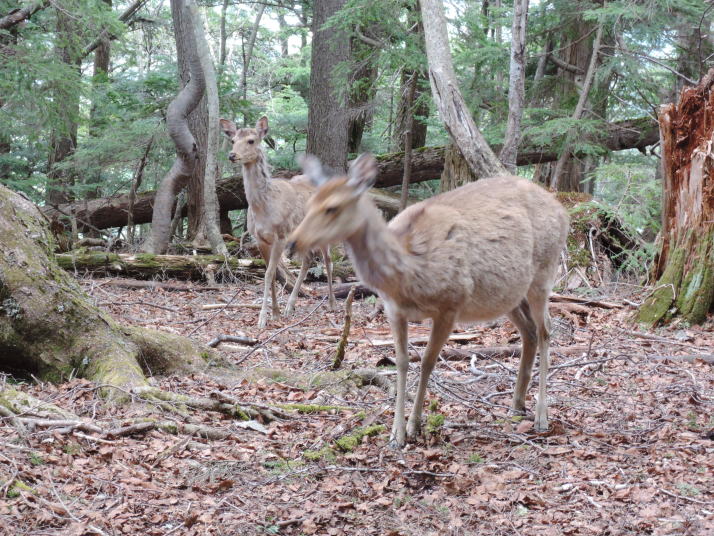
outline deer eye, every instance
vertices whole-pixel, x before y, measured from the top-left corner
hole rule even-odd
[[[336,213],[338,209],[338,207],[334,206],[333,207],[329,207],[325,209],[325,214],[328,215],[332,215]]]
[[[248,144],[254,144],[254,141],[256,140],[250,139],[248,140]]]

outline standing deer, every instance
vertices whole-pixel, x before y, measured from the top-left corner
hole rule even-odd
[[[272,315],[277,318],[280,314],[276,297],[275,280],[276,272],[289,234],[304,217],[306,203],[315,191],[315,187],[307,179],[297,177],[291,180],[272,179],[266,156],[261,146],[261,142],[268,132],[268,119],[264,116],[257,121],[255,128],[237,128],[232,121],[220,118],[220,125],[224,133],[233,143],[229,156],[230,162],[242,164],[244,188],[249,207],[247,217],[248,232],[256,239],[258,247],[267,266],[264,285],[263,301],[259,317],[258,327],[262,329],[267,323],[269,291],[272,298]],[[299,274],[286,306],[286,315],[290,315],[309,266],[308,256],[304,254]],[[329,305],[331,309],[336,308],[332,285],[332,268],[328,244],[322,244],[319,248],[323,256],[328,283]]]
[[[506,314],[521,333],[523,348],[512,407],[518,413],[525,413],[525,394],[530,381],[536,350],[540,352],[539,389],[535,415],[535,429],[544,430],[548,428],[546,388],[550,331],[548,299],[555,278],[559,255],[565,244],[569,223],[566,211],[551,193],[524,179],[505,176],[479,180],[409,207],[387,224],[365,192],[376,179],[377,167],[374,157],[364,153],[351,166],[347,176],[328,179],[316,157],[304,157],[303,169],[319,188],[308,204],[306,217],[290,237],[289,249],[304,251],[345,240],[359,278],[382,297],[395,341],[397,372],[397,398],[391,440],[398,447],[415,438],[420,431],[422,409],[427,383],[438,356],[456,321],[487,321]],[[404,422],[406,381],[409,361],[407,321],[431,318],[433,323],[429,341],[423,356],[420,379],[413,407],[406,427]]]

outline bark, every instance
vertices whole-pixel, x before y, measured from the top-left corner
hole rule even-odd
[[[348,141],[348,112],[346,102],[346,81],[341,82],[335,79],[333,68],[337,63],[348,60],[350,56],[350,41],[343,33],[331,28],[323,28],[324,24],[345,5],[346,0],[316,0],[313,6],[311,67],[309,100],[307,152],[316,156],[327,166],[337,172],[345,172],[347,165]]]
[[[514,8],[512,28],[512,38],[509,77],[509,111],[507,121],[507,126],[503,146],[500,152],[499,157],[505,168],[512,173],[516,172],[517,151],[521,135],[521,122],[525,101],[525,67],[526,29],[528,10],[528,0],[514,0]]]
[[[359,153],[363,135],[365,130],[371,122],[373,114],[373,102],[376,91],[375,84],[378,72],[377,65],[379,51],[356,42],[353,46],[354,59],[358,64],[351,75],[349,101],[350,114],[348,124],[348,153]]]
[[[111,317],[95,306],[73,278],[58,266],[52,253],[53,240],[44,217],[35,205],[22,196],[0,185],[0,210],[5,216],[0,219],[0,330],[0,368],[34,374],[43,379],[57,381],[75,375],[101,383],[128,388],[146,384],[145,370],[187,370],[202,367],[202,357],[208,352],[191,341],[177,336],[136,328],[119,326]]]
[[[75,214],[81,229],[88,223],[100,229],[123,226],[127,224],[127,215],[129,208],[129,195],[121,195],[94,200],[84,203],[76,203],[43,207],[43,211],[52,220],[63,220],[70,214]],[[602,145],[612,151],[636,148],[642,149],[659,141],[657,123],[647,117],[610,124],[605,129],[608,134]],[[439,178],[445,167],[445,147],[426,147],[414,151],[412,158],[412,173],[410,184]],[[217,193],[221,214],[229,211],[247,208],[241,176],[235,176],[217,181]],[[382,155],[378,157],[379,172],[376,185],[379,189],[401,184],[404,166],[404,152]],[[150,223],[155,197],[155,191],[137,194],[133,212],[134,224]],[[517,165],[530,165],[557,160],[558,156],[556,151],[543,152],[533,147],[524,147],[519,151]],[[290,177],[298,172],[288,170],[275,170],[274,177]],[[499,146],[493,146],[493,151],[499,151]],[[185,209],[182,214],[186,215]]]
[[[139,279],[153,279],[159,277],[166,277],[174,279],[205,281],[212,277],[220,280],[223,272],[230,277],[237,276],[248,279],[263,278],[265,271],[265,263],[260,259],[243,259],[227,258],[222,255],[164,255],[142,254],[118,254],[101,251],[79,251],[56,255],[57,263],[61,268],[73,272],[115,276],[132,277]]]
[[[222,238],[218,220],[218,202],[216,194],[216,177],[218,173],[217,155],[219,140],[219,128],[211,128],[207,134],[207,142],[204,179],[203,211],[207,235],[214,254],[225,255],[229,254]],[[206,85],[206,95],[209,125],[218,125],[219,119],[219,110],[217,78],[202,21],[195,4],[190,4],[190,11],[194,23],[198,56],[201,63]]]
[[[239,87],[241,88],[243,100],[247,100],[247,85],[248,71],[253,54],[253,51],[260,23],[262,17],[265,9],[265,4],[259,4],[258,11],[255,21],[250,34],[247,47],[243,59],[243,65]],[[247,117],[244,117],[244,127],[247,123]],[[211,125],[218,124],[216,123],[211,123]]]
[[[81,54],[82,59],[87,56],[106,41],[110,41],[115,39],[118,37],[107,30],[103,29],[95,40],[84,48]],[[134,16],[144,5],[149,0],[136,0],[126,8],[118,18],[120,22],[128,23]]]
[[[491,149],[476,126],[469,110],[459,90],[453,67],[448,41],[447,27],[441,0],[420,0],[429,68],[429,74],[433,98],[443,122],[452,139],[476,175],[480,177],[485,177],[506,173],[505,169]]]
[[[49,6],[50,4],[49,0],[41,0],[23,8],[15,11],[4,17],[0,18],[0,30],[7,30],[20,23],[30,18],[35,13]]]
[[[399,211],[403,211],[407,206],[409,191],[409,185],[411,181],[412,168],[413,140],[413,128],[414,124],[413,113],[413,105],[417,80],[417,73],[414,72],[409,83],[406,102],[409,113],[404,140],[404,172],[402,181],[400,203]]]
[[[226,17],[227,9],[229,4],[229,0],[223,0],[221,11],[220,20],[220,33],[219,38],[220,42],[219,63],[219,69],[222,71],[225,66],[227,54],[227,40],[226,21]]]
[[[478,179],[456,145],[453,143],[446,147],[444,154],[444,165],[440,180],[440,188],[442,192],[450,191],[463,185]]]
[[[654,290],[639,309],[635,319],[650,326],[680,317],[693,324],[699,324],[705,320],[714,303],[714,154],[711,143],[714,132],[714,68],[704,78],[696,87],[683,88],[677,104],[663,105],[659,115],[662,153],[663,193],[662,228],[660,249],[653,266],[652,281],[656,281]]]
[[[189,24],[186,32],[176,31],[178,48],[180,39],[185,40],[184,44],[189,53],[190,80],[169,105],[166,120],[169,134],[177,149],[177,157],[172,167],[161,183],[156,193],[150,236],[145,244],[146,251],[152,253],[162,253],[166,251],[169,243],[172,211],[178,192],[184,187],[193,174],[198,158],[198,147],[188,125],[187,116],[197,107],[204,93],[205,83],[201,66],[196,51],[196,44],[193,29]],[[173,0],[171,4],[174,14],[184,10],[184,0]],[[175,18],[175,25],[181,22]]]
[[[80,77],[80,64],[81,60],[76,47],[76,19],[63,9],[57,8],[56,26],[57,30],[55,52],[60,62],[68,66],[72,75],[65,80],[58,81],[54,84],[53,99],[57,107],[58,122],[53,129],[51,134],[47,196],[46,201],[53,204],[66,203],[73,197],[71,190],[75,182],[75,175],[71,169],[61,169],[56,166],[63,162],[74,153],[77,143],[78,120],[80,112],[80,98],[77,84]]]
[[[581,119],[585,110],[585,106],[589,96],[598,62],[598,57],[603,30],[603,24],[599,24],[597,28],[596,35],[593,44],[592,52],[587,72],[579,98],[572,116],[573,121]],[[572,148],[571,133],[566,133],[566,141],[562,153],[557,162],[551,178],[551,188],[557,189],[558,185],[562,182],[561,178],[571,154]]]

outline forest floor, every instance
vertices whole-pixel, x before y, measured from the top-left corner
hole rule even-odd
[[[714,364],[693,356],[714,354],[714,323],[642,333],[626,322],[633,309],[627,302],[642,297],[617,287],[597,297],[620,306],[611,309],[590,305],[551,308],[555,327],[549,378],[550,430],[543,434],[533,432],[532,415],[520,420],[508,410],[519,359],[508,357],[440,361],[429,384],[426,433],[420,441],[398,452],[387,446],[393,415],[389,385],[362,385],[350,371],[371,369],[393,355],[388,324],[371,299],[354,301],[351,333],[342,372],[329,372],[342,327],[344,300],[333,313],[320,298],[302,298],[292,318],[273,321],[259,333],[254,305],[261,292],[258,285],[227,285],[216,291],[203,291],[199,285],[186,292],[118,288],[105,279],[85,279],[82,286],[120,322],[185,334],[206,342],[221,334],[244,334],[268,342],[255,347],[223,343],[217,348],[223,357],[236,365],[232,371],[154,378],[155,386],[194,397],[221,397],[248,405],[273,408],[280,418],[243,427],[240,421],[215,412],[142,404],[108,408],[91,383],[76,379],[58,386],[26,382],[14,387],[60,407],[107,431],[143,417],[202,425],[224,431],[224,439],[207,439],[155,430],[112,438],[85,430],[34,428],[23,446],[14,427],[0,425],[0,534],[256,535],[260,534],[379,535],[714,535]],[[508,320],[485,325],[462,326],[448,347],[467,351],[518,344],[518,335]],[[413,351],[422,350],[428,325],[410,324]],[[242,307],[204,310],[201,306],[229,301]],[[419,364],[411,363],[409,387],[414,390]],[[532,411],[535,388],[531,387],[527,404]],[[383,373],[392,383],[394,373],[386,368]]]

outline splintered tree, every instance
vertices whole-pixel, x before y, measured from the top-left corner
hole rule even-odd
[[[714,68],[696,86],[683,88],[678,104],[668,104],[661,107],[659,117],[662,151],[663,191],[661,245],[655,260],[651,276],[656,283],[653,291],[637,312],[637,321],[651,326],[680,317],[694,324],[704,321],[714,302],[714,163],[714,152],[711,141],[714,130]]]

